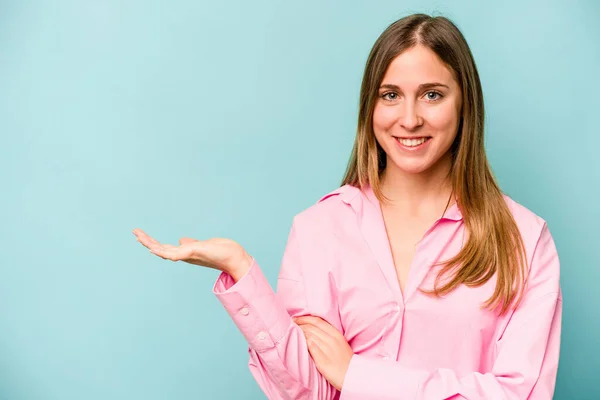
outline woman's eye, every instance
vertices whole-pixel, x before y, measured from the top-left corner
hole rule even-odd
[[[382,93],[381,97],[386,100],[392,101],[397,99],[398,97],[397,93],[393,92],[388,92],[383,94]]]
[[[426,101],[432,101],[430,102],[436,101],[442,98],[443,96],[442,94],[436,91],[430,91],[425,94]],[[385,100],[388,101],[394,101],[398,99],[399,95],[395,92],[385,92],[387,93],[383,93],[380,97]]]
[[[431,91],[426,93],[426,99],[430,101],[434,101],[438,100],[443,96],[438,92],[435,91]]]

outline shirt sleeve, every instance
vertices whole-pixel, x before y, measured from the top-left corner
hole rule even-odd
[[[267,397],[272,400],[287,399],[318,399],[327,400],[339,397],[339,392],[318,371],[310,355],[304,334],[298,325],[293,322],[292,317],[309,315],[301,270],[303,262],[301,256],[300,241],[294,219],[284,254],[278,280],[276,294],[272,289],[258,264],[253,260],[250,270],[236,283],[229,274],[222,273],[214,284],[213,291],[248,343],[249,360],[248,365],[253,376]]]
[[[341,391],[341,400],[430,399],[480,399],[490,400],[501,399],[520,400],[524,399],[541,400],[552,399],[558,366],[561,330],[562,300],[559,282],[559,261],[554,242],[545,223],[532,256],[528,288],[521,304],[514,310],[506,327],[496,343],[497,355],[491,373],[472,372],[461,376],[451,369],[419,370],[408,368],[397,362],[356,355],[352,358]]]

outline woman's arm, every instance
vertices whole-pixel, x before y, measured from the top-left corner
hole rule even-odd
[[[292,317],[308,315],[306,296],[302,273],[303,260],[301,254],[297,223],[295,219],[290,232],[279,275],[276,294],[272,289],[255,260],[252,264],[250,270],[236,282],[229,274],[222,273],[215,284],[213,291],[248,342],[250,355],[249,364],[250,371],[263,391],[269,399],[334,399],[340,394],[318,371],[309,353],[305,337],[301,329],[293,322]],[[328,322],[336,324],[331,317]]]
[[[552,399],[558,366],[561,329],[562,301],[559,283],[559,261],[555,246],[548,228],[544,225],[532,257],[528,289],[521,304],[513,313],[503,333],[496,343],[497,356],[491,372],[484,374],[476,372],[460,375],[449,369],[439,369],[428,371],[408,368],[397,362],[371,358],[354,354],[345,378],[341,393],[341,400],[430,399],[486,399],[543,400]]]

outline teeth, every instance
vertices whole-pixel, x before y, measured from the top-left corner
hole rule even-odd
[[[406,139],[396,138],[399,142],[405,146],[410,147],[414,147],[419,145],[423,143],[427,140],[427,138],[413,139]]]

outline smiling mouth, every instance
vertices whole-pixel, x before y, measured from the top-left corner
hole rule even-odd
[[[404,138],[394,137],[399,143],[407,147],[415,147],[420,145],[427,141],[428,140],[432,138],[430,137],[409,138]]]

